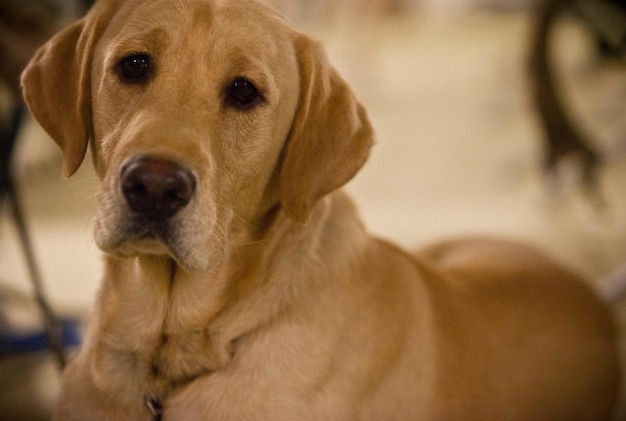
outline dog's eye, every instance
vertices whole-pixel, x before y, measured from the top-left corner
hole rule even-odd
[[[244,78],[236,78],[228,88],[227,94],[227,98],[232,105],[242,108],[247,108],[251,106],[261,99],[261,95],[257,87],[250,81]]]
[[[120,78],[127,83],[140,83],[146,80],[151,69],[151,61],[149,56],[144,54],[139,54],[126,57],[120,60],[118,67]]]

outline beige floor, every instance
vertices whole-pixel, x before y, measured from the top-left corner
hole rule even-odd
[[[596,282],[626,259],[626,171],[623,115],[626,110],[626,74],[622,67],[597,63],[589,53],[584,36],[572,25],[564,25],[559,38],[561,74],[586,128],[597,137],[611,157],[600,182],[609,205],[603,212],[593,208],[578,192],[570,172],[560,190],[547,183],[540,170],[541,139],[532,113],[524,70],[529,20],[524,14],[477,14],[433,18],[422,16],[390,21],[347,22],[334,20],[324,24],[306,24],[308,30],[326,43],[331,58],[368,108],[379,137],[371,159],[360,175],[348,186],[372,232],[412,248],[439,238],[470,234],[502,235],[531,242]],[[37,253],[50,297],[58,310],[83,314],[89,309],[98,286],[100,269],[99,253],[90,240],[97,182],[88,165],[67,182],[60,178],[59,153],[34,125],[29,126],[20,143],[20,181]],[[31,371],[32,361],[0,363],[0,407],[8,401],[25,410],[12,395],[28,396],[29,409],[35,401],[50,403],[56,390],[54,369]],[[0,285],[8,284],[27,291],[29,286],[13,228],[5,216],[0,224]],[[17,387],[26,383],[33,386],[25,392]],[[36,372],[31,382],[24,373]]]

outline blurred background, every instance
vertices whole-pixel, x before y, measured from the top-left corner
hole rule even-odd
[[[268,0],[292,19],[295,26],[323,42],[332,61],[366,107],[378,135],[370,161],[348,186],[371,233],[412,248],[440,239],[463,235],[496,235],[529,242],[584,275],[594,285],[626,261],[626,79],[619,28],[626,29],[626,19],[607,30],[591,15],[576,7],[575,0]],[[52,307],[61,315],[82,319],[88,313],[98,288],[101,269],[100,254],[91,238],[98,183],[89,161],[69,180],[61,179],[61,154],[37,125],[27,117],[20,126],[12,159],[12,178],[16,182],[42,281]],[[8,67],[0,84],[0,117],[7,126],[16,94],[15,75],[38,43],[83,13],[84,5],[66,0],[6,0],[0,7],[0,67]],[[44,419],[58,389],[58,373],[53,359],[46,353],[0,354],[0,419]],[[40,315],[31,297],[33,289],[9,205],[0,203],[0,331],[41,331]],[[554,100],[556,96],[573,127],[552,131],[545,127],[559,118],[542,115],[540,102]],[[545,53],[552,78],[548,83],[535,73],[543,68],[540,63],[541,23],[551,24]],[[612,3],[611,17],[621,18],[622,7],[609,0],[585,0],[589,3]],[[20,30],[20,16],[28,16],[33,30]],[[622,299],[614,306],[620,318],[626,306]],[[558,12],[549,16],[549,5],[558,5]],[[547,171],[545,162],[552,155],[554,165]]]

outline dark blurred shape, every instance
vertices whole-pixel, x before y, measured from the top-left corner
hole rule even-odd
[[[626,47],[626,0],[541,0],[536,11],[530,59],[530,73],[536,109],[544,132],[545,146],[545,157],[544,166],[551,175],[558,176],[558,165],[566,159],[575,158],[582,174],[583,187],[595,202],[603,202],[597,183],[597,172],[603,161],[601,154],[594,145],[593,138],[586,134],[572,118],[555,81],[553,65],[550,55],[551,41],[556,21],[568,11],[575,11],[581,22],[590,29],[598,41],[599,50],[623,57]]]
[[[598,38],[600,43],[605,46],[616,55],[624,55],[626,52],[626,0],[572,0],[574,10],[583,18],[585,22],[592,30]]]
[[[7,85],[13,94],[19,94],[19,75],[36,49],[56,32],[69,23],[81,16],[87,10],[89,2],[82,0],[5,0],[0,2],[0,77]]]
[[[27,225],[16,186],[13,168],[13,153],[24,113],[20,92],[20,74],[37,48],[61,28],[79,17],[86,10],[87,4],[76,1],[60,0],[0,0],[0,80],[6,88],[0,91],[0,95],[8,96],[8,111],[6,116],[0,115],[0,213],[7,207],[17,230],[21,246],[31,279],[34,298],[38,305],[43,321],[45,336],[49,347],[57,358],[60,368],[65,365],[65,328],[56,318],[45,296],[42,280],[31,243]],[[7,351],[10,344],[14,350],[16,344],[24,342],[16,341],[17,336],[5,336],[1,337],[0,348]]]

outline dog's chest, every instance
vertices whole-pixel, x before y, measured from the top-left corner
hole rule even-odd
[[[177,387],[225,366],[230,358],[228,343],[211,328],[215,312],[211,310],[219,307],[206,291],[206,282],[200,283],[187,279],[175,281],[188,288],[178,288],[165,276],[167,272],[154,265],[142,265],[142,262],[125,260],[110,268],[109,277],[99,298],[101,310],[96,324],[98,333],[94,336],[100,346],[96,346],[98,371],[107,371],[109,367],[125,367],[125,382],[132,376],[149,395],[164,395],[173,387]],[[205,291],[197,291],[201,286],[205,287]],[[114,375],[107,378],[114,379],[120,377]]]
[[[165,382],[174,385],[184,384],[198,377],[224,367],[230,358],[229,350],[219,342],[218,338],[207,330],[184,331],[173,335],[163,335],[161,344],[154,350],[151,361],[151,375],[155,377],[161,382]]]

